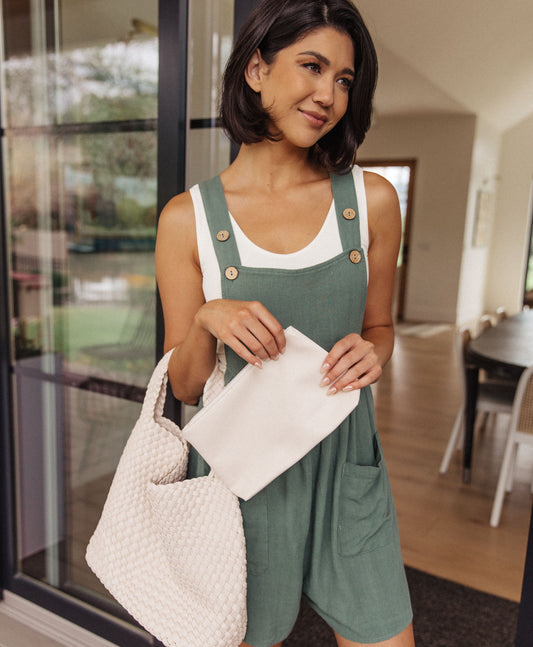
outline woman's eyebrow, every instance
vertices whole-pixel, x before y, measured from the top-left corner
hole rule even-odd
[[[321,62],[325,65],[329,67],[332,63],[326,57],[318,52],[314,51],[303,51],[298,55],[311,55],[317,58]],[[348,74],[355,77],[355,73],[353,69],[349,68],[345,68],[339,73],[344,74]]]

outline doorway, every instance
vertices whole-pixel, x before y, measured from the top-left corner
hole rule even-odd
[[[404,320],[406,297],[406,290],[409,254],[409,243],[411,227],[411,219],[414,191],[416,160],[374,160],[372,161],[362,161],[358,164],[364,169],[377,173],[389,180],[396,190],[399,199],[402,224],[402,235],[398,257],[393,300],[393,319],[400,322]]]

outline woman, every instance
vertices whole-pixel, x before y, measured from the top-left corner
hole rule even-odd
[[[284,328],[291,324],[329,351],[318,380],[332,398],[340,391],[362,389],[359,405],[339,427],[305,457],[251,499],[241,504],[247,549],[248,579],[248,629],[243,646],[270,647],[288,637],[297,616],[302,594],[333,629],[339,647],[370,644],[404,647],[413,646],[410,602],[399,547],[396,517],[374,421],[370,385],[378,379],[393,349],[392,292],[400,235],[399,205],[393,187],[381,177],[354,167],[355,154],[369,127],[377,67],[373,44],[359,13],[348,0],[263,0],[243,27],[225,72],[220,113],[227,133],[242,147],[235,161],[216,178],[172,199],[161,214],[156,251],[156,269],[165,318],[165,350],[175,347],[168,372],[175,397],[189,404],[197,403],[213,370],[223,370],[226,384],[248,362],[260,368],[265,361],[276,360],[285,348]],[[189,477],[205,475],[210,467],[191,449]]]

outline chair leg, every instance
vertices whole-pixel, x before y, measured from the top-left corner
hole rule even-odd
[[[505,492],[505,488],[509,479],[509,472],[514,451],[515,440],[514,436],[511,432],[508,437],[500,472],[494,500],[490,520],[490,525],[496,528],[499,524]]]
[[[510,467],[506,487],[506,492],[509,493],[512,491],[513,487],[516,468],[516,464],[518,451],[518,443],[514,443],[512,454],[510,462]]]
[[[443,474],[447,472],[453,451],[462,437],[463,431],[464,410],[462,407],[457,415],[448,443],[447,447],[440,466],[440,473]]]

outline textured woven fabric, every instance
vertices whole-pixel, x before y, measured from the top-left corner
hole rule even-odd
[[[238,499],[213,475],[186,480],[188,446],[175,423],[162,417],[170,353],[166,354],[156,368],[149,383],[141,413],[122,455],[99,522],[87,548],[86,558],[90,567],[112,595],[139,623],[168,647],[237,647],[243,640],[246,629],[246,562],[244,532]],[[215,396],[217,389],[212,389],[210,397]]]

